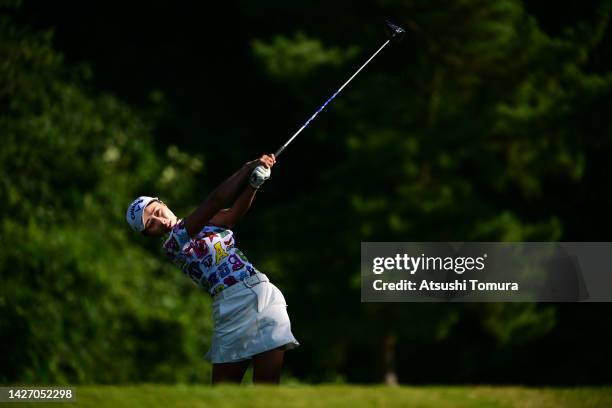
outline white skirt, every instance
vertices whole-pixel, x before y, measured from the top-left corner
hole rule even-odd
[[[212,363],[225,363],[246,360],[257,354],[281,347],[287,350],[297,348],[300,344],[292,334],[285,298],[279,289],[269,281],[265,274],[258,273],[225,289],[216,295],[212,305],[214,326],[211,346],[204,358]]]

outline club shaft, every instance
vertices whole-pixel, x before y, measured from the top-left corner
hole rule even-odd
[[[348,84],[369,62],[385,47],[389,44],[390,40],[386,40],[386,41],[365,63],[343,84],[322,106],[301,126],[281,148],[279,148],[275,154],[277,158],[293,140],[299,135],[318,114],[340,93]]]

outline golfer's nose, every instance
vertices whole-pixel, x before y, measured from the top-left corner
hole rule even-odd
[[[160,224],[165,227],[167,227],[169,223],[169,222],[170,221],[165,218],[160,217],[156,217],[156,221]]]

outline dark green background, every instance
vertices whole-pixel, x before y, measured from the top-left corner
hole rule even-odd
[[[0,340],[0,382],[34,383],[208,382],[211,368],[202,358],[209,345],[211,328],[210,299],[163,258],[157,243],[131,233],[124,219],[126,206],[137,194],[158,195],[180,216],[186,215],[216,185],[246,161],[277,149],[384,40],[382,21],[387,17],[408,28],[404,43],[383,51],[283,154],[249,214],[235,229],[239,248],[285,292],[295,335],[303,346],[286,354],[285,376],[305,381],[381,382],[395,374],[401,383],[505,383],[566,385],[610,383],[612,329],[608,304],[360,304],[359,253],[360,241],[610,241],[612,106],[611,1],[531,1],[499,0],[417,1],[382,0],[366,2],[281,1],[200,3],[94,1],[90,2],[3,1],[0,23],[0,229]]]

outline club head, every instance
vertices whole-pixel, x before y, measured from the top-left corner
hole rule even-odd
[[[405,30],[402,28],[398,26],[387,20],[385,22],[385,30],[387,35],[391,41],[396,42],[400,42],[405,34]]]

